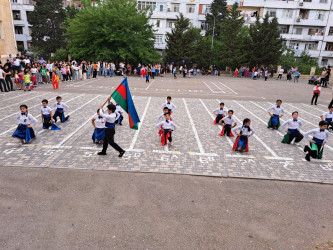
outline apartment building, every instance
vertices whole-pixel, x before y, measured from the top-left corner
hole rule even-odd
[[[17,50],[15,40],[14,30],[14,26],[13,22],[12,15],[10,0],[1,0],[0,3],[0,61],[5,62],[5,61],[8,57],[9,54],[16,55]]]
[[[240,13],[243,17],[247,25],[253,24],[256,20],[256,16],[262,17],[267,13],[272,17],[277,17],[279,24],[281,35],[285,40],[285,45],[293,49],[298,57],[304,50],[312,57],[318,59],[318,64],[324,66],[329,65],[333,65],[333,19],[332,6],[333,0],[297,0],[293,1],[289,0],[284,1],[278,0],[237,0],[239,7]],[[228,5],[234,4],[236,0],[228,0]]]

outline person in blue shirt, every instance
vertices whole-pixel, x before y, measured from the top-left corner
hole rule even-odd
[[[294,82],[297,81],[297,83],[300,76],[300,73],[297,69],[294,76]]]

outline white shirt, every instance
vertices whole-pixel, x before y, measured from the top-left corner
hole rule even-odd
[[[270,114],[279,115],[279,117],[281,113],[281,116],[284,114],[284,110],[282,106],[279,107],[279,109],[277,105],[274,105],[268,109],[267,108],[267,112],[272,113]],[[271,112],[272,111],[274,112]]]
[[[290,119],[286,121],[282,124],[282,127],[285,132],[287,129],[287,125],[288,127],[288,129],[296,129],[301,130],[302,126],[302,123],[298,118],[297,121],[292,120],[294,119]]]
[[[323,115],[323,116],[326,121],[326,118],[331,119],[333,119],[333,112],[325,112]]]
[[[317,90],[317,86],[316,85],[313,89],[313,91],[316,91]],[[321,92],[321,87],[318,87],[319,92]]]
[[[163,130],[164,129],[170,129],[175,130],[177,129],[177,125],[173,122],[169,120],[170,121],[165,120],[157,124],[157,128],[160,129],[162,125]]]
[[[318,138],[316,139],[324,140],[324,142],[327,142],[329,138],[329,131],[325,129],[326,130],[320,131],[320,128],[315,128],[317,129],[313,129],[305,133],[305,136],[308,141],[309,141],[312,139],[308,136],[311,135],[312,135],[313,138]]]
[[[53,64],[48,64],[47,63],[46,68],[48,71],[52,71],[53,67]]]
[[[118,104],[116,104],[116,112],[120,113],[118,114],[120,115],[122,111],[122,109],[120,105]]]
[[[176,106],[171,102],[170,103],[166,102],[168,103],[163,104],[161,108],[162,108],[163,111],[164,107],[168,107],[166,108],[173,110],[171,111],[175,111],[176,110]]]
[[[20,59],[17,59],[16,57],[16,59],[13,63],[14,66],[19,66],[20,64]]]
[[[49,113],[53,110],[48,106],[44,107],[43,105],[41,108],[41,111],[43,115],[46,115],[51,114]]]
[[[226,116],[221,120],[223,120],[225,124],[233,125],[236,121],[232,115],[232,117]]]
[[[227,116],[228,113],[227,113],[226,109],[222,108],[222,111],[221,108],[217,109],[216,109],[212,112],[216,115],[219,115],[217,114]]]
[[[157,123],[158,121],[158,123],[162,121],[166,120],[165,117],[164,113],[162,114],[159,116],[158,117]],[[173,121],[174,120],[172,116],[170,114],[170,121]]]
[[[31,68],[31,73],[37,73],[37,68]]]
[[[27,125],[31,125],[32,126],[36,125],[37,121],[38,120],[34,118],[31,114],[27,113],[26,112],[23,116],[22,113],[20,113],[16,118],[17,124]]]
[[[279,72],[279,74],[283,74],[284,73],[284,69],[280,69]]]
[[[104,120],[109,123],[115,123],[115,122],[119,117],[118,113],[117,112],[113,113],[110,114],[106,112],[104,114],[102,110],[100,110],[99,113],[100,116],[106,119]]]
[[[22,61],[26,64],[30,63],[30,60],[29,59],[25,59]]]
[[[68,111],[69,107],[69,106],[62,102],[58,103],[58,102],[53,105],[53,109],[55,109],[55,110],[59,108],[63,108],[65,110],[63,111]]]
[[[4,72],[0,67],[0,79],[4,79]]]
[[[241,135],[248,136],[248,135],[252,136],[255,132],[253,128],[251,127],[253,126],[249,126],[251,130],[250,132],[248,129],[248,128],[242,125],[238,126],[231,130],[236,134],[238,134],[237,131],[239,130],[241,133]]]
[[[105,119],[102,117],[96,114],[94,117],[95,121],[94,121],[96,128],[105,128]]]

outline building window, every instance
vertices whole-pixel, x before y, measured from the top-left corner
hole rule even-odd
[[[160,5],[160,12],[163,12],[164,10],[164,5]]]
[[[276,11],[275,10],[271,10],[270,12],[269,10],[269,17],[276,17]]]
[[[325,51],[333,51],[333,43],[331,42],[327,42],[325,47]]]
[[[156,7],[156,2],[140,1],[138,1],[138,9],[141,10],[149,8],[153,11],[155,11]]]
[[[283,12],[282,17],[284,18],[288,18],[288,19],[292,18],[293,14],[293,10],[288,9],[284,9]]]
[[[328,35],[331,36],[333,35],[333,27],[332,25],[329,29]]]
[[[325,15],[324,12],[318,11],[317,14],[317,19],[320,20],[324,20]]]
[[[280,34],[288,34],[289,32],[289,26],[283,26],[279,28],[280,30]]]
[[[158,27],[159,29],[160,25],[160,20],[157,20],[156,23],[156,27]]]
[[[17,3],[17,0],[11,0],[12,3]]]
[[[321,64],[322,66],[326,66],[328,63],[328,59],[322,59]]]
[[[13,13],[13,19],[16,20],[21,20],[21,15],[20,10],[14,10],[12,11]]]
[[[294,28],[294,34],[299,35],[303,34],[302,33],[302,28]]]
[[[211,7],[210,5],[202,4],[200,4],[199,7],[199,14],[206,14],[210,13]]]
[[[24,42],[22,41],[16,41],[17,46],[18,50],[19,48],[24,49]]]
[[[171,22],[168,23],[168,27],[170,28],[174,28],[174,22],[169,21]]]
[[[316,50],[317,48],[317,44],[315,43],[308,43],[310,44],[305,44],[305,50]]]
[[[327,0],[320,0],[320,3],[327,3]]]
[[[319,29],[311,28],[308,30],[308,35],[314,36],[315,35],[318,33]]]
[[[23,34],[23,27],[21,26],[15,26],[15,34]]]
[[[304,19],[308,19],[309,15],[309,10],[303,9],[300,10],[299,18]]]
[[[163,35],[155,35],[155,43],[158,44],[162,44],[163,42]]]
[[[171,5],[172,7],[171,11],[174,12],[179,12],[179,8],[180,4],[173,4]]]
[[[305,2],[312,2],[312,0],[302,0]]]
[[[299,43],[292,43],[294,42],[290,43],[289,48],[296,50],[298,50],[299,46]]]
[[[207,24],[205,21],[201,21],[201,30],[207,31],[209,28],[208,22]]]
[[[194,13],[195,11],[195,5],[191,4],[187,4],[186,7],[186,12],[189,13]]]

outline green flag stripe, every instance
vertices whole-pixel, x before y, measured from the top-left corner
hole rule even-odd
[[[128,113],[127,102],[123,97],[123,96],[116,91],[110,96],[124,109],[124,111]]]

